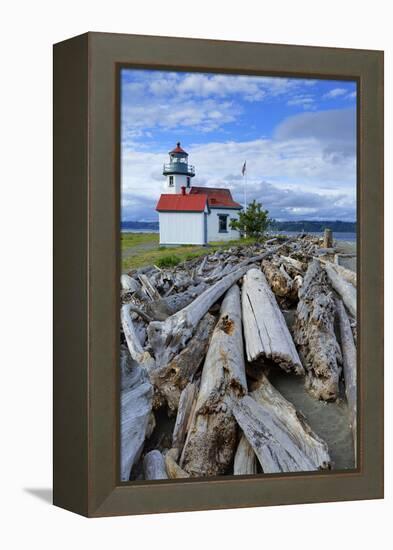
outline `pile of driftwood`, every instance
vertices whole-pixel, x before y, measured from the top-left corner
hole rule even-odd
[[[185,262],[172,269],[163,269],[153,266],[131,271],[121,277],[121,480],[181,478],[199,476],[306,471],[331,468],[328,445],[310,428],[304,416],[269,383],[270,369],[283,369],[290,376],[303,376],[308,390],[315,399],[331,401],[339,397],[339,385],[344,380],[355,444],[356,433],[356,274],[334,263],[334,248],[321,247],[319,238],[304,235],[291,239],[274,238],[260,245],[234,247]],[[288,323],[291,311],[294,322]]]

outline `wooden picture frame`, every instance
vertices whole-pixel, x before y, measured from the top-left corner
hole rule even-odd
[[[88,33],[54,45],[54,423],[54,505],[90,517],[366,499],[383,498],[383,52],[373,51],[99,33]],[[241,74],[313,77],[357,81],[358,85],[358,276],[358,314],[359,324],[358,369],[359,425],[358,466],[357,470],[295,474],[156,481],[125,484],[119,482],[119,454],[118,361],[120,252],[119,247],[119,69],[123,66]]]

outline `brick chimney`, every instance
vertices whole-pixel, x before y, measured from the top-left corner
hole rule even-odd
[[[186,194],[186,188],[185,186],[181,186],[181,194],[184,195]]]

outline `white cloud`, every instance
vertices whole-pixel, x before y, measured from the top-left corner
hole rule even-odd
[[[344,88],[335,88],[323,95],[323,99],[333,99],[347,94],[347,90]]]
[[[302,94],[303,95],[294,95],[291,99],[287,101],[287,105],[290,106],[301,106],[305,109],[310,109],[314,108],[315,101],[314,97],[310,95],[306,95]]]
[[[185,147],[190,155],[190,162],[196,166],[196,175],[193,181],[195,185],[229,187],[238,201],[243,202],[243,179],[240,171],[245,159],[247,161],[248,196],[261,201],[274,217],[284,219],[294,219],[302,216],[308,218],[355,219],[356,162],[354,157],[349,155],[335,155],[325,152],[332,144],[326,139],[320,140],[313,137],[289,137],[284,139],[260,139],[247,142],[217,142]],[[155,218],[154,205],[164,187],[165,179],[162,175],[162,164],[168,160],[162,153],[144,152],[129,152],[124,154],[122,163],[123,219]],[[306,217],[305,208],[309,209]]]

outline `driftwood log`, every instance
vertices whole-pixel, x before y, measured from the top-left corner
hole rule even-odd
[[[139,364],[148,370],[155,369],[155,363],[149,352],[144,349],[141,343],[136,330],[135,329],[133,321],[131,317],[131,312],[134,307],[130,304],[124,304],[121,308],[121,321],[124,334],[131,357]]]
[[[226,294],[221,307],[220,317],[214,331],[203,368],[200,388],[191,426],[185,444],[181,459],[180,466],[192,476],[210,476],[224,474],[230,466],[233,460],[236,448],[237,428],[236,422],[226,402],[227,398],[237,398],[247,393],[247,387],[244,363],[240,300],[240,294],[238,286],[234,285]]]
[[[186,478],[190,477],[189,474],[182,469],[177,462],[179,457],[180,453],[178,448],[172,448],[166,453],[165,458],[166,470],[168,475],[170,479],[175,479]]]
[[[216,322],[215,318],[211,314],[206,314],[197,325],[194,336],[189,341],[186,347],[167,364],[160,368],[154,370],[150,370],[150,377],[156,391],[155,400],[155,408],[166,403],[171,411],[177,410],[181,392],[192,379],[202,363],[206,354],[211,336]]]
[[[334,300],[326,274],[317,260],[313,260],[310,264],[299,292],[299,301],[296,313],[294,327],[294,337],[304,361],[304,365],[307,371],[306,382],[306,387],[315,398],[325,400],[333,400],[338,397],[339,389],[338,383],[341,370],[340,366],[342,361],[341,352],[334,331],[335,305]]]
[[[206,283],[203,282],[195,286],[193,286],[182,292],[164,297],[145,304],[146,313],[151,316],[154,320],[163,321],[175,313],[189,305],[198,296],[209,287]]]
[[[233,413],[243,432],[258,458],[264,473],[310,471],[327,468],[331,465],[326,443],[313,432],[303,417],[290,402],[285,399],[271,384],[264,374],[258,388],[250,394],[233,403]]]
[[[195,328],[201,319],[208,311],[211,306],[235,283],[241,278],[248,269],[248,265],[234,271],[211,286],[195,299],[192,303],[162,322],[151,322],[148,328],[148,337],[151,347],[154,351],[156,361],[159,366],[164,366],[183,348],[192,335]]]
[[[242,293],[242,306],[244,331],[248,361],[254,361],[260,357],[275,362],[286,371],[293,371],[297,374],[304,374],[304,370],[283,316],[263,273],[256,269],[250,269],[243,280]]]
[[[148,480],[167,479],[168,477],[166,470],[165,461],[163,456],[159,450],[152,450],[144,456],[143,463],[144,479]]]
[[[236,452],[234,460],[234,475],[252,475],[257,473],[257,458],[253,449],[247,439],[244,435],[242,435],[239,442]]]
[[[357,296],[356,289],[353,285],[343,278],[336,270],[334,265],[328,262],[325,262],[324,266],[331,284],[334,289],[340,296],[344,304],[347,308],[351,315],[356,319],[356,306]]]
[[[267,280],[273,292],[276,296],[283,297],[287,297],[292,299],[293,280],[288,274],[283,266],[278,267],[271,262],[267,260],[263,260],[261,266]]]
[[[196,383],[189,383],[182,392],[180,397],[176,420],[172,438],[172,448],[176,448],[182,451],[187,431],[189,425],[190,417],[197,395],[198,388]]]
[[[121,481],[129,481],[132,468],[139,458],[141,454],[146,437],[149,437],[154,427],[154,417],[152,413],[153,389],[145,370],[137,364],[131,360],[127,350],[122,349],[120,358],[121,372],[120,410],[121,440],[121,451],[120,455],[121,469]]]
[[[357,277],[356,272],[355,272],[340,265],[336,263],[329,262],[320,258],[317,259],[324,265],[328,264],[345,280],[350,283],[355,287],[357,286]]]
[[[354,445],[355,457],[357,446],[357,372],[356,349],[349,319],[341,300],[336,300],[340,331],[340,336],[343,359],[343,368],[345,385],[345,389],[350,415],[350,423],[352,430]]]

